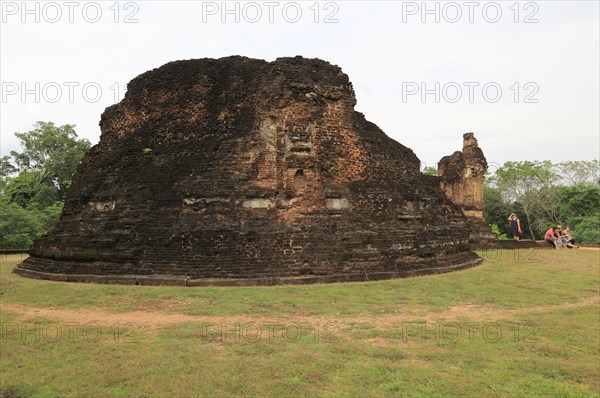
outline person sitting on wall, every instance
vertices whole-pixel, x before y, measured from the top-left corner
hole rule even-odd
[[[509,235],[513,237],[513,239],[518,241],[520,236],[522,232],[520,225],[520,221],[517,217],[515,213],[511,213],[508,219],[509,227]]]
[[[557,227],[556,225],[556,230],[554,236],[557,240],[556,242],[558,246],[559,249],[563,249],[564,247],[561,235],[562,229],[562,228],[559,224]]]
[[[562,248],[562,242],[561,240],[557,235],[558,226],[554,226],[545,232],[544,240],[550,244],[554,249],[557,249]],[[560,243],[560,248],[559,245],[559,241]]]
[[[565,244],[567,248],[579,248],[575,241],[570,234],[570,228],[566,225],[562,230],[561,234],[560,235],[564,246]]]

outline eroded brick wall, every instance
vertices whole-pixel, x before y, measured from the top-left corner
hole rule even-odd
[[[478,245],[497,239],[486,222],[483,215],[484,203],[484,179],[488,167],[486,159],[473,133],[469,132],[463,135],[463,151],[456,151],[452,155],[443,157],[438,164],[438,171],[440,186],[445,195],[454,203],[459,206],[467,218],[470,229],[471,242]]]
[[[355,97],[351,83],[339,67],[317,59],[281,58],[271,62],[240,57],[172,62],[132,79],[123,101],[106,109],[101,119],[102,140],[86,155],[73,180],[59,224],[48,235],[36,240],[30,258],[18,268],[50,274],[143,275],[173,275],[194,278],[255,278],[388,273],[467,264],[478,258],[471,252],[463,213],[440,191],[436,178],[422,175],[414,152],[391,139],[354,109]]]

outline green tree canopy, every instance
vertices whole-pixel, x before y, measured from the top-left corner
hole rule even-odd
[[[28,248],[35,238],[39,237],[55,224],[62,212],[63,200],[77,166],[90,146],[89,140],[78,138],[73,125],[56,126],[51,122],[36,122],[33,130],[14,134],[19,138],[23,151],[11,151],[12,159],[8,156],[0,157],[0,244],[5,248]]]
[[[428,166],[424,168],[423,173],[423,174],[427,175],[431,175],[436,176],[438,175],[437,169],[433,167],[429,166]]]
[[[487,178],[484,194],[484,215],[488,223],[497,225],[500,232],[507,232],[506,216],[514,211],[520,216],[522,229],[527,229],[532,238],[540,237],[550,226],[558,224],[569,225],[574,236],[585,242],[600,244],[600,238],[598,220],[600,220],[600,188],[598,178],[598,161],[573,161],[554,164],[549,161],[506,162]]]
[[[553,166],[550,161],[524,161],[522,162],[507,162],[502,166],[496,170],[495,174],[489,181],[497,187],[505,202],[516,204],[517,208],[514,211],[522,211],[525,215],[527,219],[530,233],[533,239],[535,239],[534,229],[537,220],[532,219],[533,212],[538,208],[552,208],[557,198],[553,189],[555,183],[560,177],[552,170]],[[539,220],[540,224],[542,222],[546,223],[548,220]]]
[[[15,134],[20,140],[23,152],[10,151],[19,172],[39,172],[39,183],[49,182],[57,187],[59,197],[63,198],[71,182],[72,177],[78,164],[91,146],[90,142],[86,139],[79,139],[74,129],[74,125],[55,126],[53,122],[39,122],[35,124],[33,130]]]
[[[575,185],[585,183],[596,184],[596,185],[600,184],[600,162],[596,159],[591,161],[572,161],[562,162],[556,165],[555,166],[555,171],[560,177],[564,181],[564,185]]]

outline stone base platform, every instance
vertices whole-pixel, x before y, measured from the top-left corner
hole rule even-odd
[[[107,275],[85,274],[65,274],[42,272],[20,268],[17,264],[13,272],[21,276],[37,279],[70,282],[137,285],[168,285],[197,287],[204,286],[259,286],[292,285],[323,283],[375,281],[446,273],[475,267],[483,262],[483,258],[477,258],[460,264],[445,267],[429,268],[398,272],[376,272],[341,275],[328,275],[296,277],[250,278],[246,279],[234,278],[201,278],[195,279],[184,276],[166,275]]]

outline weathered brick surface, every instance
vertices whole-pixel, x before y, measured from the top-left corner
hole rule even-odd
[[[492,232],[483,215],[484,203],[484,194],[483,196],[485,174],[488,168],[487,161],[473,133],[469,132],[463,135],[463,150],[455,152],[451,155],[443,157],[438,164],[438,173],[440,186],[445,195],[454,203],[461,208],[468,221],[470,238],[471,243],[479,247],[494,245],[498,239]]]
[[[172,62],[141,75],[130,82],[124,100],[106,109],[101,118],[101,140],[85,157],[75,176],[58,226],[47,235],[35,241],[31,255],[16,271],[30,276],[83,281],[131,281],[130,275],[147,284],[229,284],[230,278],[242,284],[265,281],[284,283],[294,277],[295,283],[382,278],[474,265],[479,260],[470,248],[467,224],[461,210],[442,194],[436,178],[419,173],[419,160],[411,150],[388,137],[354,108],[355,98],[351,83],[339,67],[317,59],[281,58],[273,62],[237,57]]]

